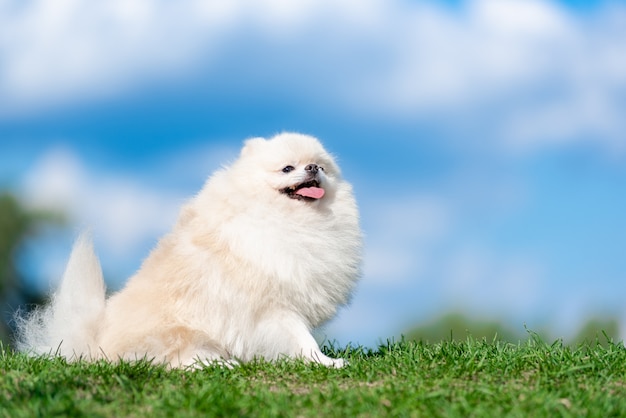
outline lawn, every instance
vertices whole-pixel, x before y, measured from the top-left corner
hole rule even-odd
[[[389,342],[375,349],[326,347],[327,354],[347,358],[350,364],[341,370],[297,361],[254,362],[232,368],[208,367],[193,371],[169,370],[146,361],[117,363],[69,363],[57,358],[31,358],[4,350],[0,353],[0,416],[10,418],[41,416],[135,417],[188,416],[294,416],[337,417],[360,416],[489,417],[544,417],[575,416],[598,417],[626,416],[626,350],[622,344],[591,344],[568,347],[558,342],[548,345],[532,334],[529,340],[517,344],[469,339],[461,342],[449,341],[433,344],[410,341]]]

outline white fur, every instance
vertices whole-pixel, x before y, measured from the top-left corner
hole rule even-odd
[[[330,366],[341,367],[344,361],[324,356],[310,331],[332,318],[340,306],[347,304],[360,272],[361,240],[357,209],[350,185],[344,181],[333,159],[314,137],[285,132],[269,140],[257,138],[247,141],[237,161],[214,174],[197,196],[182,208],[177,225],[158,244],[125,288],[105,301],[102,273],[89,241],[84,235],[76,243],[61,285],[49,306],[20,322],[20,349],[29,352],[56,352],[67,357],[123,359],[150,358],[178,367],[190,365],[198,361],[248,361],[258,356],[271,360],[282,356],[301,357]],[[305,166],[313,163],[322,167],[317,175],[325,196],[315,201],[291,199],[280,190],[305,181]],[[287,174],[282,171],[287,164],[296,168]]]

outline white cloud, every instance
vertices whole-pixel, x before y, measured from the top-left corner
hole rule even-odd
[[[481,130],[482,139],[510,143],[516,150],[535,147],[544,143],[555,144],[594,137],[612,147],[626,142],[624,117],[626,89],[626,56],[616,52],[626,50],[626,9],[617,7],[605,10],[587,18],[568,12],[553,2],[534,0],[475,0],[467,3],[467,7],[455,13],[429,6],[417,6],[407,10],[403,17],[394,16],[388,25],[395,24],[404,29],[389,38],[387,47],[397,50],[384,73],[371,75],[358,89],[365,97],[354,94],[366,109],[375,100],[391,116],[443,116],[464,131],[468,119]]]
[[[246,0],[185,0],[173,3],[160,0],[86,2],[82,0],[34,1],[24,4],[5,0],[0,17],[0,112],[6,115],[109,95],[121,94],[151,81],[187,78],[201,67],[206,76],[243,77],[242,83],[270,84],[276,94],[297,90],[299,100],[321,100],[326,104],[385,118],[411,118],[434,114],[450,118],[479,118],[494,129],[492,135],[518,149],[544,143],[558,143],[593,135],[612,145],[625,143],[624,100],[626,90],[626,8],[618,5],[605,6],[589,16],[574,13],[555,2],[538,0],[472,0],[457,9],[439,7],[434,3],[418,3],[401,0],[351,0],[290,2],[281,0],[250,1]],[[249,56],[250,51],[263,51],[262,56]]]
[[[36,207],[46,207],[56,210],[64,210],[78,205],[81,199],[81,191],[87,189],[85,182],[85,169],[82,164],[73,153],[66,149],[59,148],[52,150],[40,158],[24,180],[24,189],[25,197],[30,205]]]
[[[118,175],[100,174],[85,166],[78,156],[68,149],[57,148],[49,150],[41,156],[25,177],[22,189],[22,196],[26,204],[32,207],[58,210],[68,214],[73,222],[80,228],[90,228],[93,232],[100,249],[112,257],[113,261],[120,260],[127,264],[129,257],[137,257],[138,249],[147,242],[152,242],[171,227],[185,198],[182,194],[155,189],[153,184],[143,184],[132,178]]]
[[[82,99],[116,94],[152,79],[161,79],[184,73],[205,54],[209,54],[218,40],[226,31],[235,16],[239,16],[238,2],[218,1],[205,2],[199,1],[171,2],[147,0],[129,2],[122,0],[87,2],[80,0],[60,0],[53,3],[38,0],[25,4],[7,1],[0,16],[0,53],[3,58],[0,67],[0,111],[13,114],[67,102],[74,102]]]
[[[503,142],[515,150],[533,149],[544,144],[561,144],[592,137],[614,148],[626,148],[626,122],[624,118],[626,89],[626,8],[615,4],[599,7],[592,15],[576,14],[555,2],[538,0],[472,0],[457,9],[440,7],[433,3],[369,0],[310,1],[186,0],[172,3],[160,0],[86,2],[82,0],[34,1],[23,4],[6,0],[0,6],[0,114],[11,115],[127,92],[151,82],[173,82],[201,71],[208,77],[242,77],[241,82],[271,87],[276,95],[297,91],[298,100],[318,100],[341,109],[384,118],[414,118],[438,116],[455,120],[453,125],[464,131],[468,119],[479,126],[483,140]],[[263,51],[263,57],[250,55],[251,51]],[[483,130],[491,130],[488,139]]]
[[[430,6],[415,7],[406,11],[402,22],[407,32],[390,40],[394,44],[404,48],[404,54],[397,54],[398,64],[394,66],[386,81],[390,84],[381,86],[390,93],[382,96],[388,100],[392,108],[416,109],[474,104],[495,95],[505,94],[523,87],[549,75],[550,67],[555,64],[551,52],[565,46],[567,54],[578,35],[562,11],[548,2],[533,0],[526,1],[510,0],[477,0],[468,3],[467,8],[456,13]]]

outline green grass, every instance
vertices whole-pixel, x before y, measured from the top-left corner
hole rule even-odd
[[[476,341],[470,337],[464,342],[449,341],[433,344],[405,341],[386,344],[375,350],[359,348],[325,348],[328,354],[349,359],[350,364],[342,369],[329,369],[322,366],[294,361],[248,363],[234,368],[209,367],[194,371],[168,370],[145,361],[116,364],[106,363],[67,363],[62,359],[32,358],[2,350],[0,354],[0,416],[12,418],[42,416],[136,417],[187,416],[327,416],[345,417],[349,416],[500,417],[549,417],[568,416],[609,417],[626,416],[626,349],[620,344],[595,344],[567,347],[560,343],[546,344],[535,337],[516,345],[499,342]]]

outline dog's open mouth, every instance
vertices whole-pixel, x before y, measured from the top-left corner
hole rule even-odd
[[[280,190],[289,197],[293,199],[309,201],[312,201],[323,198],[325,191],[322,187],[321,189],[319,182],[315,180],[305,182],[295,186],[291,186]]]

